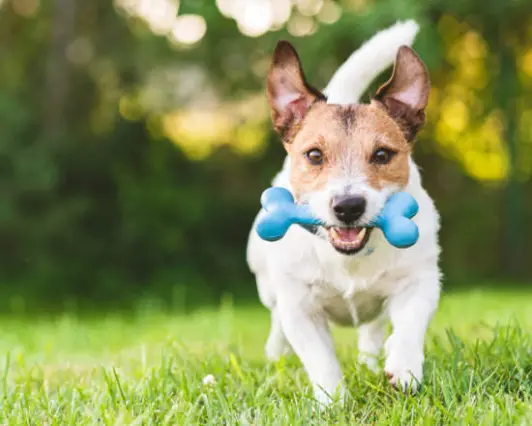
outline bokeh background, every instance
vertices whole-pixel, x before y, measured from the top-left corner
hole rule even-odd
[[[424,171],[425,184],[441,212],[443,224],[441,238],[446,289],[451,290],[476,286],[529,286],[532,279],[532,4],[529,0],[108,0],[0,0],[0,308],[17,312],[84,307],[128,307],[150,299],[164,306],[186,309],[200,304],[216,303],[226,294],[244,300],[256,300],[255,284],[245,262],[245,245],[251,222],[258,209],[260,195],[282,163],[284,150],[272,132],[263,87],[271,53],[278,39],[288,39],[297,47],[311,83],[322,88],[336,69],[364,40],[400,19],[416,19],[422,28],[414,46],[430,68],[433,84],[427,127],[420,135],[415,156]]]

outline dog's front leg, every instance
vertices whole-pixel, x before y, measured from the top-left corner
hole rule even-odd
[[[289,281],[281,282],[284,288],[279,295],[277,305],[277,310],[285,336],[302,363],[313,385],[315,397],[320,403],[329,404],[337,397],[343,399],[344,394],[341,368],[335,352],[334,345],[325,314],[312,299],[306,284]]]
[[[439,274],[438,270],[429,270],[417,275],[399,292],[389,298],[387,307],[392,324],[393,330],[385,345],[386,356],[385,371],[392,385],[404,391],[410,390],[412,394],[416,392],[423,376],[424,351],[424,343],[427,327],[438,305],[440,291]]]

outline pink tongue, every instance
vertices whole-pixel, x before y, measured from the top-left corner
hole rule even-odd
[[[359,233],[361,229],[359,228],[336,228],[337,235],[339,236],[342,241],[351,242],[356,241]]]

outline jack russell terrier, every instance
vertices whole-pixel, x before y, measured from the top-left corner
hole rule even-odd
[[[271,312],[271,330],[266,345],[267,358],[275,361],[291,349],[299,357],[313,385],[316,399],[325,404],[345,395],[341,368],[335,352],[328,321],[358,327],[359,360],[375,371],[381,347],[385,350],[384,372],[393,386],[404,391],[415,392],[422,381],[426,330],[438,304],[440,294],[439,245],[438,240],[439,216],[431,199],[422,186],[420,174],[411,156],[415,136],[423,125],[430,89],[429,75],[423,62],[410,47],[418,30],[416,22],[408,21],[393,26],[377,34],[352,55],[337,72],[323,93],[312,87],[306,80],[297,53],[287,41],[277,43],[267,81],[267,94],[272,113],[273,126],[280,135],[288,155],[281,171],[272,184],[291,190],[297,203],[306,203],[313,214],[326,224],[313,233],[299,226],[292,226],[282,240],[274,242],[260,240],[253,227],[248,244],[247,261],[256,278],[260,300]],[[389,197],[397,191],[405,191],[414,196],[419,204],[419,212],[414,219],[421,233],[418,242],[410,248],[398,249],[386,242],[380,230],[366,227],[381,210]],[[390,65],[396,58],[391,78],[381,86],[369,104],[358,103],[358,98],[372,79]],[[385,340],[388,319],[392,326],[392,334]]]

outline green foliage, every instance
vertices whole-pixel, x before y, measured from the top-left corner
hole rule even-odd
[[[186,316],[167,315],[156,306],[139,310],[135,315],[81,318],[68,313],[55,319],[43,318],[39,320],[6,318],[0,351],[5,354],[0,363],[0,422],[7,424],[91,425],[96,424],[218,425],[223,424],[289,425],[358,424],[393,425],[401,424],[500,425],[528,424],[532,410],[532,373],[530,367],[531,336],[525,330],[532,325],[529,294],[467,292],[445,297],[430,329],[427,341],[424,385],[415,397],[406,397],[391,389],[383,374],[373,374],[357,363],[355,332],[351,329],[333,329],[350,396],[345,406],[320,412],[313,400],[307,377],[297,359],[289,357],[277,363],[266,363],[262,351],[268,333],[268,316],[264,309],[256,307],[234,307],[225,304],[218,310],[205,310]]]
[[[163,136],[163,115],[195,102],[204,89],[212,88],[221,103],[263,91],[264,75],[255,65],[267,61],[277,39],[286,37],[297,45],[312,83],[322,87],[340,63],[368,37],[398,19],[417,18],[423,27],[416,46],[432,70],[435,87],[443,87],[450,67],[437,25],[442,15],[453,15],[483,35],[494,59],[503,45],[513,46],[516,56],[526,47],[512,42],[527,32],[529,2],[463,2],[417,1],[341,2],[345,11],[334,25],[321,24],[315,34],[296,40],[284,28],[255,39],[241,35],[234,21],[221,16],[214,1],[181,1],[179,13],[197,13],[207,20],[207,35],[193,47],[172,47],[165,38],[154,35],[140,20],[128,18],[107,0],[41,2],[33,14],[9,1],[0,5],[0,54],[3,58],[0,73],[0,184],[2,196],[0,207],[0,293],[4,302],[19,294],[30,305],[62,305],[70,299],[93,303],[130,303],[141,295],[156,295],[167,300],[182,299],[183,303],[217,299],[226,291],[248,296],[255,293],[245,262],[245,244],[249,227],[259,206],[258,197],[282,162],[283,151],[275,136],[269,133],[265,150],[241,156],[229,147],[220,147],[212,156],[193,162],[179,149],[179,142]],[[442,234],[443,264],[447,276],[454,280],[509,274],[508,259],[530,251],[530,224],[523,220],[512,229],[513,241],[505,238],[516,211],[507,213],[503,181],[489,187],[470,178],[435,141],[435,129],[429,126],[420,139],[416,156],[423,170],[426,184],[442,213],[444,229]],[[177,70],[179,78],[162,84],[149,108],[142,104],[149,83],[160,70]],[[184,72],[192,66],[202,71],[208,84],[184,96],[173,96],[176,83],[187,86],[190,75]],[[532,211],[532,198],[523,196],[530,191],[530,180],[511,186],[523,218]],[[128,121],[121,116],[122,100],[130,98],[136,121]],[[522,276],[532,271],[523,258],[515,268]],[[482,93],[488,106],[491,92]],[[529,88],[518,86],[524,98]],[[491,100],[497,107],[504,100],[496,98]],[[76,54],[73,47],[88,46]]]

